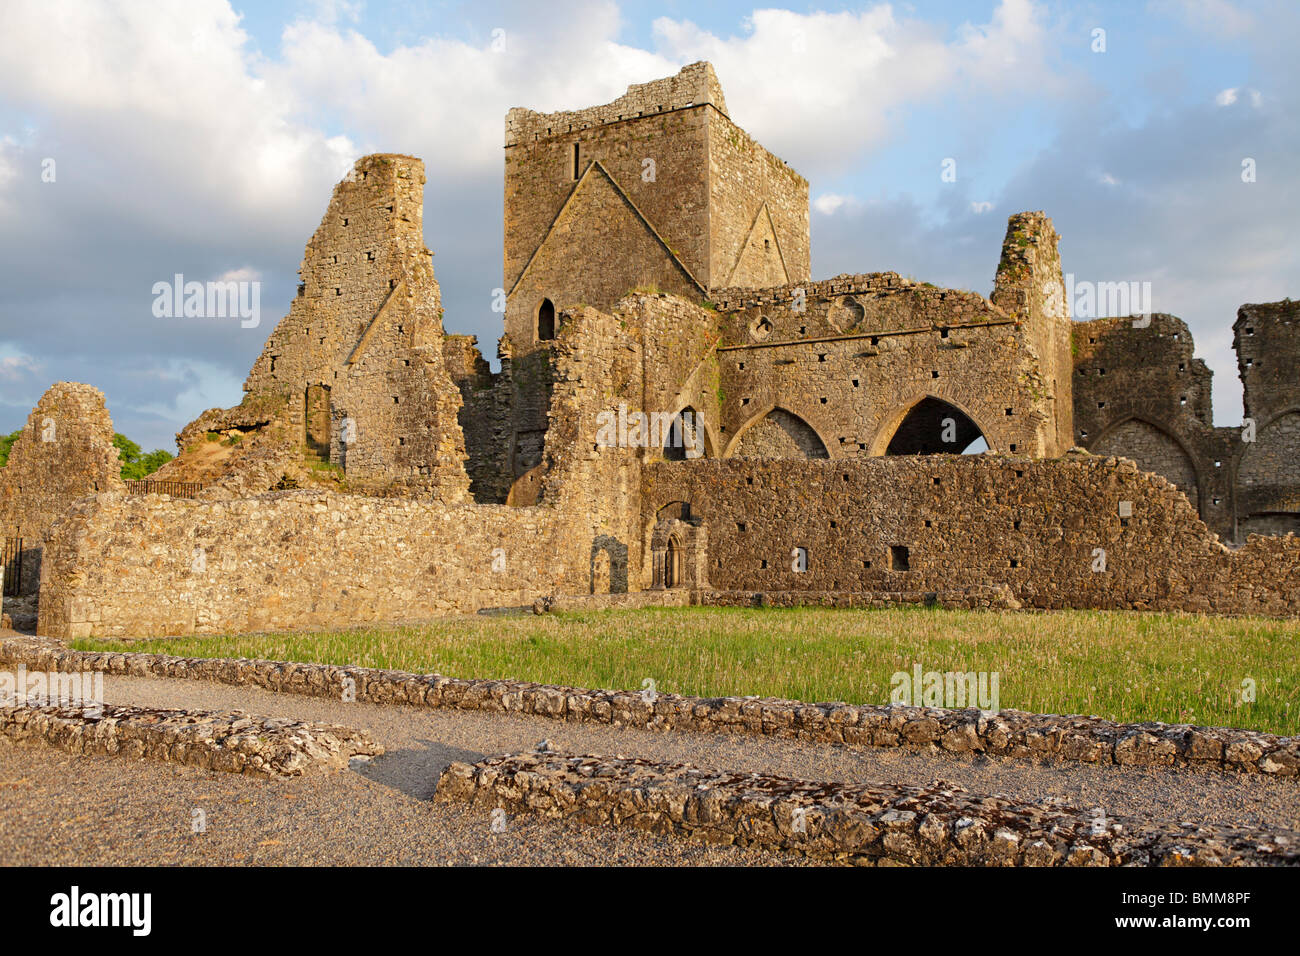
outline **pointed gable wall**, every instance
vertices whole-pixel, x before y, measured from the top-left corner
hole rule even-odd
[[[766,202],[760,208],[733,270],[725,285],[730,288],[769,288],[788,284],[793,281],[785,266],[783,252]]]
[[[631,289],[659,290],[698,300],[704,296],[704,289],[675,254],[667,238],[659,235],[646,216],[599,163],[591,163],[509,295],[507,329],[513,341],[528,343],[534,339],[537,310],[543,299],[550,299],[557,311],[585,304],[608,312]]]

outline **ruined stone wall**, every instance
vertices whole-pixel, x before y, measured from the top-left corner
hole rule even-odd
[[[597,440],[600,413],[625,401],[635,401],[643,386],[645,358],[639,338],[619,317],[588,308],[571,313],[570,323],[555,344],[555,381],[543,466],[542,503],[560,511],[562,527],[572,540],[573,560],[585,567],[585,576],[578,574],[579,589],[568,593],[623,593],[637,588],[632,583],[641,577],[640,531],[638,506],[645,449],[634,447],[602,447]]]
[[[1300,408],[1300,365],[1295,361],[1300,352],[1300,302],[1288,299],[1279,302],[1242,305],[1234,325],[1234,349],[1237,353],[1239,374],[1243,385],[1245,415],[1263,425],[1280,415]]]
[[[43,543],[50,529],[76,500],[98,492],[119,491],[125,488],[120,478],[121,460],[113,443],[114,429],[101,390],[79,383],[59,382],[48,389],[31,412],[4,468],[0,468],[0,539],[21,538],[23,542],[20,594],[27,595],[36,592],[40,577]]]
[[[972,793],[940,780],[922,787],[799,780],[767,773],[721,771],[620,756],[580,755],[542,751],[485,758],[474,765],[453,761],[439,777],[435,799],[440,802],[465,802],[482,811],[524,813],[589,825],[612,825],[726,845],[760,846],[861,865],[1052,866],[1178,866],[1293,865],[1300,862],[1291,830],[1270,831],[1265,837],[1256,829],[1162,823],[1140,818],[1097,819],[1096,811],[1073,807],[1056,798],[1030,802]]]
[[[1186,494],[1191,504],[1216,533],[1231,538],[1233,513],[1231,468],[1226,465],[1234,455],[1235,430],[1213,428],[1211,371],[1194,356],[1194,343],[1186,324],[1172,315],[1157,313],[1148,317],[1105,318],[1073,324],[1075,443],[1099,455],[1118,455],[1134,459],[1142,468],[1163,475]]]
[[[41,634],[65,638],[163,635],[335,627],[347,623],[417,620],[478,607],[530,605],[541,594],[581,588],[576,569],[556,540],[565,530],[558,511],[487,505],[446,505],[434,502],[294,490],[222,502],[101,495],[74,505],[52,540],[43,569],[38,628]]]
[[[1141,471],[1129,461],[1087,456],[1034,460],[984,456],[921,456],[846,462],[724,460],[647,464],[641,517],[648,524],[666,503],[683,500],[708,532],[708,582],[716,589],[739,591],[935,591],[1007,586],[1022,605],[1041,608],[1187,609],[1221,613],[1297,614],[1300,610],[1300,538],[1257,538],[1235,553],[1223,547],[1198,518],[1185,497],[1162,477]],[[806,572],[794,571],[793,549],[806,549]],[[1105,552],[1104,570],[1098,570],[1098,548]]]
[[[1074,368],[1071,356],[1071,320],[1065,294],[1058,244],[1059,238],[1050,219],[1043,212],[1023,212],[1010,216],[991,300],[994,304],[1023,322],[1028,342],[1035,355],[1044,390],[1042,398],[1049,410],[1049,432],[1043,455],[1059,455],[1073,446],[1071,378]]]
[[[1100,455],[1123,455],[1166,477],[1183,490],[1209,527],[1226,540],[1244,541],[1250,533],[1283,534],[1300,529],[1300,380],[1290,357],[1300,352],[1293,306],[1285,303],[1242,306],[1234,331],[1247,412],[1242,426],[1214,427],[1211,399],[1213,373],[1194,355],[1194,342],[1186,324],[1175,316],[1158,313],[1148,317],[1108,318],[1074,324],[1074,391],[1076,443]]]
[[[1037,358],[1018,322],[975,293],[941,289],[902,278],[893,273],[849,276],[752,292],[730,289],[716,295],[723,336],[718,351],[723,402],[723,455],[737,453],[745,434],[778,408],[798,417],[817,435],[833,459],[883,455],[907,416],[927,397],[939,398],[970,418],[993,450],[1032,455],[1047,454],[1051,446],[1053,408],[1039,374]],[[959,452],[976,436],[958,429],[950,447]],[[942,415],[934,419],[933,443],[943,443]]]
[[[511,472],[511,412],[513,405],[513,385],[510,359],[503,357],[501,373],[492,373],[489,364],[480,354],[475,336],[446,335],[443,344],[444,361],[449,375],[461,392],[462,404],[458,418],[466,446],[466,470],[470,480],[469,490],[475,501],[483,503],[505,503],[515,476]]]
[[[668,295],[634,295],[623,301],[615,312],[620,322],[643,342],[644,356],[643,385],[636,408],[651,414],[674,416],[684,411],[691,411],[700,442],[699,453],[712,457],[721,454],[722,435],[718,429],[722,419],[721,410],[723,398],[716,347],[720,339],[720,315],[715,311]]]
[[[620,593],[629,590],[629,576],[640,577],[639,535],[640,450],[594,446],[596,413],[613,397],[639,394],[642,378],[641,350],[615,317],[589,309],[579,312],[555,344],[556,384],[546,449],[547,473],[540,506],[520,507],[301,491],[276,492],[231,500],[172,500],[104,494],[77,503],[60,524],[43,569],[39,631],[52,637],[129,636],[333,627],[339,624],[423,619],[476,608],[526,606],[555,594]]]
[[[710,262],[702,281],[712,288],[766,288],[793,282],[806,282],[810,277],[809,182],[754,140],[723,113],[710,112],[708,122],[710,218],[708,222]]]
[[[443,365],[440,295],[422,233],[423,163],[413,157],[383,154],[363,157],[336,188],[322,223],[308,244],[300,270],[302,283],[288,315],[274,330],[244,385],[248,395],[284,395],[288,442],[300,442],[306,453],[343,468],[354,484],[377,491],[417,493],[457,500],[469,485],[461,463],[466,454],[456,422],[461,400]]]
[[[1234,468],[1239,534],[1254,532],[1271,534],[1300,533],[1300,363],[1300,302],[1286,301],[1241,306],[1234,327],[1234,345],[1238,358],[1238,369],[1243,384],[1245,417],[1254,425],[1254,442],[1243,443]]]

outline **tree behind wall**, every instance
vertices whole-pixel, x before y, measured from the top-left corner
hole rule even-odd
[[[174,456],[161,448],[145,455],[139,445],[120,433],[114,433],[113,445],[118,448],[119,456],[122,461],[121,478],[128,481],[142,479],[153,473]]]

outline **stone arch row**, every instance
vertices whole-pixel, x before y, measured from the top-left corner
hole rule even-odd
[[[1232,506],[1240,538],[1254,531],[1265,533],[1300,532],[1300,502],[1294,489],[1300,486],[1300,406],[1281,410],[1266,421],[1256,423],[1254,441],[1243,443],[1241,452],[1223,463],[1230,469],[1226,483],[1232,494]],[[1089,447],[1094,454],[1122,456],[1134,460],[1142,469],[1162,475],[1183,492],[1200,515],[1206,514],[1202,496],[1212,464],[1196,451],[1196,445],[1175,429],[1132,413],[1108,425]]]
[[[698,457],[751,457],[825,459],[831,457],[831,446],[814,426],[797,414],[775,403],[753,415],[717,452],[721,443],[694,409],[688,405],[675,413],[661,452],[668,461]],[[955,404],[931,395],[927,395],[912,403],[901,407],[881,425],[869,451],[871,456],[946,453],[962,453],[982,440],[987,444],[986,434],[970,415]]]

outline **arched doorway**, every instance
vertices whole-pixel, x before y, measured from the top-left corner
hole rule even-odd
[[[681,545],[675,534],[668,538],[664,576],[664,587],[669,588],[676,588],[681,586],[682,578],[682,571],[681,562],[682,550]]]
[[[549,298],[544,298],[539,306],[537,316],[537,341],[546,341],[555,339],[556,327],[556,316],[554,304]]]
[[[932,396],[927,396],[912,407],[902,419],[885,449],[884,455],[948,454],[979,453],[989,448],[980,427],[964,412],[950,403]]]

